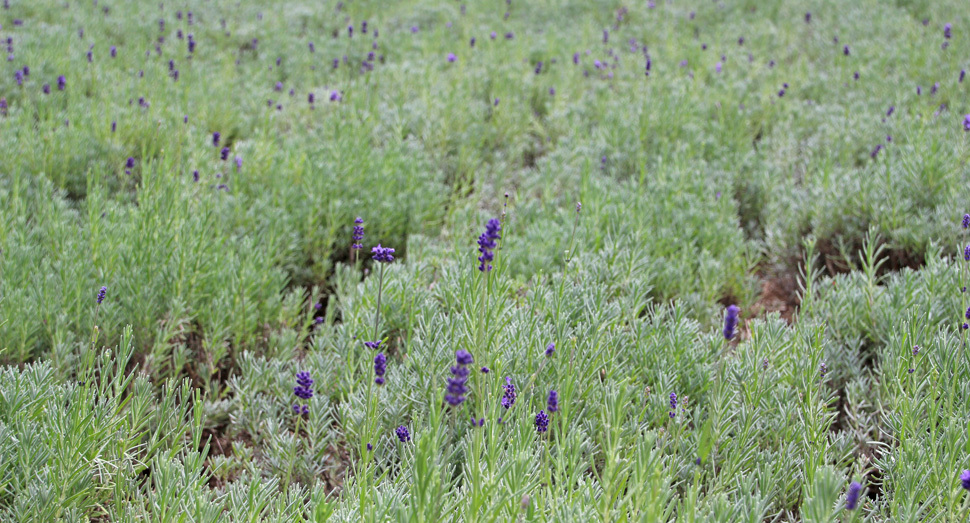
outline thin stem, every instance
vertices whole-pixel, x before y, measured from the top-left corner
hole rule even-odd
[[[381,268],[380,272],[379,281],[379,286],[377,302],[377,306],[375,311],[374,332],[373,340],[378,342],[378,333],[380,313],[381,309],[382,291],[384,272],[384,264],[379,262]]]

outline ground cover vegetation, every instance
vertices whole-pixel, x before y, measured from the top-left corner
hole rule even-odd
[[[493,1],[268,1],[4,0],[0,12],[0,387],[0,519],[7,521],[959,521],[970,514],[970,354],[967,349],[970,269],[970,168],[970,13],[962,1]]]

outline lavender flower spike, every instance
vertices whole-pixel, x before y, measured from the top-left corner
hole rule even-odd
[[[853,481],[849,486],[846,496],[846,510],[855,510],[857,507],[859,496],[862,489],[862,485],[860,483]]]
[[[734,336],[734,332],[737,325],[740,309],[735,305],[730,305],[727,309],[723,333],[726,340],[730,340]]]
[[[393,255],[396,249],[382,247],[380,243],[377,246],[373,247],[372,251],[373,257],[372,255],[373,260],[383,263],[391,263],[394,259]]]
[[[480,263],[479,268],[480,272],[489,272],[492,268],[491,261],[494,261],[494,250],[497,246],[496,240],[500,239],[501,224],[498,219],[492,218],[487,222],[485,232],[479,237],[478,242],[480,255],[478,259]]]
[[[363,241],[364,235],[363,220],[361,217],[357,217],[354,222],[352,241],[353,241],[352,248],[356,250],[362,249],[363,246],[361,242]]]
[[[102,304],[102,303],[106,296],[107,288],[106,286],[102,286],[99,291],[97,295],[97,303],[98,305]]]

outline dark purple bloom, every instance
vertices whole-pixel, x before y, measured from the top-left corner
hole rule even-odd
[[[738,319],[740,310],[736,305],[730,305],[727,309],[725,319],[725,323],[723,332],[725,339],[729,340],[733,337],[735,329],[738,323]]]
[[[947,22],[944,26],[944,37],[949,40],[952,36],[952,24]]]
[[[553,343],[549,343],[546,348],[545,350],[545,354],[547,357],[551,357],[555,351],[555,344]]]
[[[895,106],[890,106],[886,114],[887,117],[891,116],[894,112],[895,108]]]
[[[497,34],[495,31],[491,31],[493,32],[490,32],[490,38],[491,40],[495,40],[497,36]]]
[[[410,433],[407,427],[402,425],[397,428],[395,432],[398,438],[402,443],[410,441],[411,437]]]
[[[353,231],[352,242],[353,240],[352,248],[358,250],[363,248],[362,241],[364,236],[363,219],[358,216],[355,220],[355,225]]]
[[[342,96],[341,95],[338,91],[334,90],[332,90],[329,98],[331,102],[338,102],[342,100]]]
[[[308,94],[308,102],[311,106],[313,105],[315,101],[315,96],[312,92]]]
[[[102,303],[106,296],[107,288],[106,286],[102,286],[99,291],[97,295],[97,304],[99,305]]]
[[[200,178],[199,172],[198,170],[194,170],[193,173],[193,180],[194,182],[198,182]]]
[[[918,84],[916,91],[918,96],[920,96],[922,93],[921,85],[920,87]]]
[[[308,400],[312,398],[314,394],[312,387],[315,381],[310,376],[308,371],[297,372],[296,377],[297,385],[293,389],[295,395],[304,400]]]
[[[961,69],[958,81],[960,83],[962,83],[966,75],[966,71],[962,69]]]
[[[478,242],[480,255],[478,259],[480,263],[479,268],[480,272],[489,272],[492,268],[491,262],[494,258],[494,251],[497,246],[496,240],[500,239],[501,225],[499,219],[493,218],[487,222],[485,232],[479,237]]]
[[[308,47],[310,52],[313,53],[315,52],[315,46],[313,42],[308,42]]]
[[[381,344],[383,340],[380,340],[376,341],[370,341],[364,342],[365,347],[375,350],[377,350]]]
[[[230,153],[230,148],[228,147],[223,147],[221,150],[220,155],[222,161],[223,159],[223,161],[227,160]]]
[[[819,367],[820,376],[823,380],[824,379],[828,369],[827,370],[827,365],[823,362],[822,362]]]
[[[970,245],[967,245],[964,250],[964,255],[965,261],[970,261]]]
[[[509,40],[514,39],[514,35],[515,36],[513,32],[507,32],[504,36],[506,40]]]
[[[58,76],[57,83],[57,87],[59,91],[62,91],[66,89],[66,85],[67,85],[65,76],[61,75],[62,76]]]
[[[966,319],[970,320],[970,308],[969,306],[965,313],[965,315]]]
[[[860,483],[853,481],[849,486],[846,496],[846,510],[852,510],[856,509],[860,493],[862,489],[862,485]]]
[[[503,396],[501,400],[501,404],[505,409],[509,409],[515,402],[517,397],[517,393],[514,385],[513,385],[511,377],[507,375],[506,380],[506,385],[503,386],[504,392]]]
[[[309,413],[309,409],[308,405],[302,405],[294,404],[292,408],[295,414],[299,415],[302,414],[307,414]]]
[[[548,429],[549,419],[545,412],[540,410],[538,414],[536,414],[535,418],[535,422],[536,429],[538,433],[545,433]]]
[[[806,12],[805,15],[805,23],[810,23],[811,21],[812,16],[810,12]]]
[[[966,114],[963,121],[963,126],[965,131],[970,132],[970,114]]]
[[[190,33],[188,36],[187,44],[189,54],[194,53],[195,47],[196,47],[196,43],[193,38],[193,35]]]
[[[236,156],[235,159],[236,169],[237,173],[241,168],[243,163],[243,160],[241,156]]]
[[[477,38],[473,37],[470,40],[470,47],[474,48],[475,47],[476,39]]]
[[[126,161],[126,168],[129,169],[133,168],[135,164],[135,159],[132,157],[128,157]]]
[[[970,470],[963,470],[960,475],[961,486],[966,490],[970,490]]]
[[[472,354],[460,348],[456,353],[456,362],[460,365],[470,365],[474,362]]]
[[[877,144],[875,148],[871,151],[870,156],[873,159],[875,159],[881,150],[883,146],[881,144]]]
[[[383,385],[385,382],[384,376],[386,372],[386,358],[383,353],[379,353],[375,356],[374,361],[375,383],[378,385]]]
[[[551,413],[558,412],[558,393],[554,390],[550,390],[547,401],[547,410]]]
[[[8,106],[6,98],[2,97],[0,97],[0,116],[7,116],[7,110]]]
[[[484,374],[488,374],[490,371],[490,369],[488,367],[484,366],[479,370]]]
[[[844,45],[843,49],[843,53],[845,56],[849,56],[850,54],[850,50],[848,45]]]
[[[970,214],[964,214],[962,221],[962,227],[965,229],[970,228]]]
[[[396,249],[383,247],[379,244],[372,248],[372,255],[373,260],[383,263],[391,263],[394,259],[393,255]]]
[[[450,63],[452,63],[456,61],[456,55],[453,53],[448,53],[447,57],[447,61]]]
[[[453,377],[448,378],[447,392],[444,399],[452,406],[458,406],[466,400],[465,395],[468,391],[466,384],[470,373],[469,369],[463,365],[457,365],[450,368]]]
[[[939,86],[939,82],[936,82],[931,88],[931,94],[935,94],[938,92]]]
[[[361,30],[362,34],[367,34],[368,28],[368,22],[365,20],[363,20],[361,24]]]
[[[353,37],[353,29],[354,31],[353,25],[349,25],[347,31],[348,29],[348,37],[351,38]]]
[[[22,86],[23,82],[23,73],[21,70],[17,70],[14,74],[14,78],[18,86]]]
[[[116,121],[112,121],[111,124],[111,131],[113,134],[116,130],[117,125]],[[48,89],[49,91],[49,86]]]
[[[853,75],[854,80],[858,80],[860,77],[860,73],[857,71],[855,71]]]
[[[277,82],[274,87],[274,90],[278,92],[281,92],[283,89],[283,83],[281,82]]]
[[[541,73],[543,65],[543,63],[542,61],[538,61],[536,66],[535,69],[535,74],[537,75]]]
[[[220,142],[221,134],[218,132],[213,132],[212,137],[213,146],[218,146]]]

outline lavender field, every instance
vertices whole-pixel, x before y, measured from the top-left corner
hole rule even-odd
[[[970,78],[970,11],[965,0],[694,0],[491,0],[0,0],[0,496],[0,522],[410,521],[945,522],[970,519]]]

